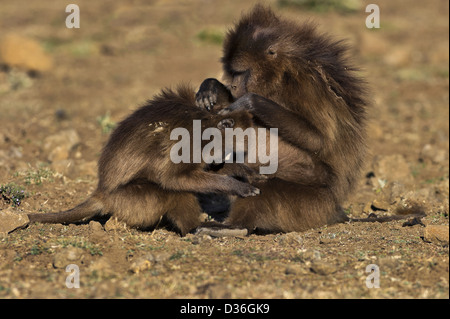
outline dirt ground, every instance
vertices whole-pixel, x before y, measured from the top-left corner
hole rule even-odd
[[[357,62],[371,86],[373,105],[370,109],[369,138],[370,154],[358,187],[344,207],[351,217],[365,217],[372,212],[382,216],[411,210],[419,204],[427,214],[420,224],[405,226],[403,222],[338,224],[301,233],[253,235],[242,238],[216,238],[189,234],[184,238],[165,228],[147,232],[127,229],[110,221],[104,225],[94,222],[84,225],[32,225],[0,236],[0,298],[449,298],[449,251],[447,243],[427,238],[424,231],[432,225],[446,225],[448,237],[449,174],[449,4],[447,0],[437,0],[426,4],[418,1],[379,1],[381,29],[366,29],[366,1],[346,1],[350,7],[311,7],[307,9],[292,5],[300,1],[266,1],[280,14],[300,21],[311,18],[319,24],[321,30],[349,40],[353,46]],[[0,197],[0,212],[50,212],[68,209],[85,199],[96,187],[96,161],[113,125],[164,87],[187,81],[197,88],[204,78],[220,76],[221,43],[224,31],[255,3],[247,0],[219,1],[192,0],[178,1],[76,1],[80,8],[80,29],[65,28],[65,4],[48,1],[1,1],[0,8],[0,62],[3,57],[0,79],[0,187],[15,186],[24,191],[16,203],[5,189]],[[3,40],[8,37],[30,42],[28,47],[20,48],[22,56],[16,63],[6,49],[17,44]],[[76,270],[65,271],[69,263],[78,266],[80,288],[71,288]],[[375,284],[379,273],[379,288],[368,288]]]

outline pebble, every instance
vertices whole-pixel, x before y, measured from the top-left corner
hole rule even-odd
[[[58,268],[63,268],[70,264],[75,264],[79,265],[79,264],[83,263],[84,252],[83,249],[76,247],[68,247],[64,248],[60,251],[56,253],[53,259],[53,267]]]
[[[295,246],[300,245],[303,243],[303,239],[299,233],[295,232],[291,232],[281,235],[278,239],[279,243],[283,245],[289,245]]]
[[[442,162],[448,161],[448,158],[447,151],[444,149],[437,148],[436,146],[430,144],[426,144],[422,149],[420,154],[420,158],[424,160],[429,160],[436,164],[438,164]]]
[[[102,226],[99,222],[95,221],[90,221],[89,224],[89,238],[92,242],[97,243],[104,243],[108,241],[109,240],[109,236],[108,235],[104,230]]]
[[[161,253],[157,254],[147,254],[144,256],[138,258],[130,264],[129,271],[133,273],[138,274],[141,272],[151,269],[156,263],[160,263],[165,261],[169,259],[170,255],[167,253]]]
[[[328,275],[332,274],[336,272],[337,272],[337,268],[335,266],[324,262],[315,261],[311,264],[310,269],[313,273],[314,273],[325,276]]]
[[[55,134],[49,136],[44,139],[43,148],[48,153],[47,157],[49,161],[54,162],[68,159],[71,149],[80,142],[80,138],[76,130],[72,129],[68,129],[59,132]]]
[[[424,232],[424,241],[432,243],[437,245],[444,246],[448,246],[449,244],[449,226],[441,225],[429,225],[425,227]]]
[[[390,203],[384,200],[378,199],[374,199],[376,200],[373,200],[371,205],[373,210],[377,210],[388,211],[390,204]]]
[[[99,277],[102,278],[113,276],[114,276],[115,272],[114,268],[109,259],[105,257],[103,257],[95,261],[89,266],[88,271],[93,272]]]
[[[374,158],[373,169],[376,178],[378,179],[390,181],[401,181],[403,182],[412,180],[412,176],[409,164],[406,160],[403,155],[399,154],[394,154],[387,156],[377,156]]]
[[[53,63],[51,57],[45,52],[40,44],[36,40],[16,34],[6,34],[0,41],[0,62],[11,67],[17,67],[25,70],[26,71],[35,71],[42,72],[51,69]]]
[[[0,233],[4,236],[10,232],[14,231],[15,229],[22,228],[28,225],[29,221],[27,214],[15,212],[12,208],[8,208],[0,211]]]

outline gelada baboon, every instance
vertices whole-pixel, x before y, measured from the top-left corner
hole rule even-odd
[[[177,91],[165,90],[145,105],[137,110],[119,124],[110,137],[102,152],[98,165],[98,187],[87,200],[74,208],[64,212],[28,215],[31,222],[56,223],[71,223],[83,221],[98,215],[112,215],[129,226],[144,229],[152,227],[164,216],[183,235],[200,225],[200,215],[202,211],[197,200],[196,193],[221,193],[245,197],[258,195],[260,190],[244,181],[258,179],[258,175],[244,165],[231,163],[214,172],[208,170],[209,165],[202,161],[196,164],[192,159],[194,149],[190,151],[191,160],[186,163],[173,163],[169,152],[178,141],[169,139],[173,128],[184,128],[193,136],[193,120],[201,120],[201,130],[211,127],[222,129],[238,124],[244,126],[252,125],[248,117],[239,117],[239,112],[222,116],[212,114],[195,106],[194,90],[186,86],[181,86]]]
[[[353,189],[361,171],[366,151],[366,109],[368,105],[366,84],[356,73],[357,69],[353,67],[348,56],[348,48],[343,42],[334,40],[329,36],[319,33],[311,22],[301,24],[278,17],[271,9],[258,5],[247,14],[227,33],[224,43],[222,62],[224,74],[224,85],[215,79],[205,79],[195,97],[198,106],[213,112],[222,108],[228,103],[232,104],[218,112],[223,114],[235,110],[246,110],[252,114],[256,125],[268,128],[278,128],[279,139],[297,150],[302,157],[292,163],[311,162],[300,170],[294,170],[295,166],[285,166],[283,174],[290,178],[275,177],[253,185],[261,189],[261,195],[253,198],[238,198],[232,203],[229,215],[224,221],[223,227],[246,228],[251,232],[256,230],[275,232],[301,231],[312,228],[349,220],[341,205]],[[326,182],[317,184],[309,183],[315,179]],[[281,151],[279,155],[281,162],[283,155]]]

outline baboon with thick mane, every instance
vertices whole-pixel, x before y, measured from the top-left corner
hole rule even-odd
[[[366,151],[365,141],[367,94],[365,82],[357,74],[349,59],[347,46],[341,41],[334,40],[329,36],[320,34],[312,23],[298,23],[278,17],[272,10],[258,4],[230,30],[225,38],[222,61],[224,74],[224,85],[215,79],[205,79],[196,95],[197,105],[210,111],[218,111],[217,105],[232,103],[218,113],[224,114],[233,110],[246,110],[253,115],[255,124],[268,128],[278,128],[279,139],[299,150],[304,158],[313,163],[304,170],[288,170],[284,172],[289,178],[272,178],[263,183],[254,184],[261,190],[261,195],[253,198],[238,198],[232,203],[230,212],[223,224],[230,227],[244,227],[251,231],[258,229],[265,231],[298,231],[349,220],[340,206],[353,189],[360,174]],[[326,175],[326,182],[318,185],[312,185],[308,182],[313,179],[323,180],[322,175]]]

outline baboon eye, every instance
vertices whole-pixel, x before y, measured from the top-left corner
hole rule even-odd
[[[271,47],[269,47],[267,51],[267,54],[273,57],[276,57],[277,53],[275,49]]]

